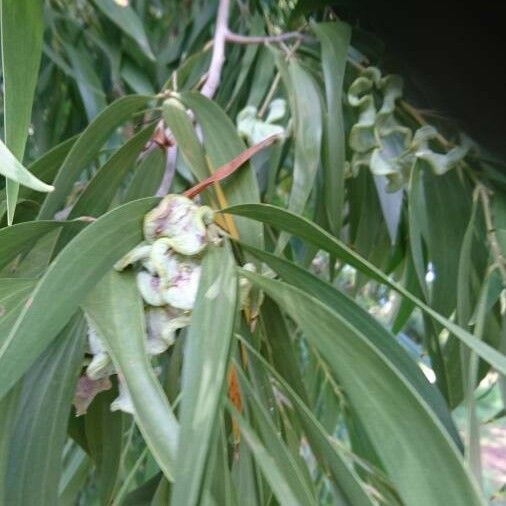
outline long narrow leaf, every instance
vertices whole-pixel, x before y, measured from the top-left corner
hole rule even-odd
[[[227,246],[219,248],[214,247],[206,251],[202,266],[202,273],[186,345],[182,377],[181,433],[178,451],[178,463],[171,503],[191,506],[197,503],[206,458],[212,433],[221,418],[217,415],[226,375],[229,351],[236,311],[237,283],[235,271],[235,264],[231,251]]]
[[[361,329],[371,345],[377,348],[419,393],[434,411],[458,446],[462,446],[459,435],[443,398],[437,389],[429,383],[425,376],[415,363],[398,343],[393,335],[365,310],[354,301],[343,293],[311,273],[294,264],[266,252],[255,250],[249,247],[249,251],[260,260],[268,265],[274,270],[287,282],[319,300],[356,327]]]
[[[215,103],[198,93],[192,92],[181,93],[181,101],[194,112],[197,120],[202,128],[204,139],[204,146],[211,166],[211,170],[214,171],[244,151],[245,147],[236,130],[235,126],[221,108]],[[224,187],[225,196],[230,204],[260,201],[259,191],[257,181],[250,165],[245,164]],[[235,221],[239,232],[243,240],[256,247],[263,247],[263,230],[260,224],[250,223],[240,218]]]
[[[143,304],[134,276],[130,273],[117,273],[113,271],[106,276],[89,295],[84,305],[86,313],[105,342],[118,371],[121,373],[133,403],[135,419],[151,452],[167,478],[171,479],[174,475],[175,458],[177,449],[179,426],[161,386],[156,377],[147,357],[145,346],[147,340]]]
[[[319,23],[312,26],[321,43],[322,61],[322,66],[324,77],[327,109],[324,116],[326,125],[322,154],[322,163],[325,174],[324,196],[328,223],[331,231],[335,236],[339,236],[342,219],[344,200],[345,150],[345,136],[342,109],[342,92],[347,55],[351,34],[351,28],[347,24],[338,21],[331,23]]]
[[[9,213],[10,219],[9,223],[12,223],[13,209],[10,198],[17,198],[17,185],[20,184],[41,192],[50,192],[54,190],[54,187],[43,182],[38,179],[27,170],[17,159],[4,143],[0,139],[0,174],[6,177],[8,182],[15,183],[15,185],[10,188],[16,188],[16,191],[7,189],[7,197],[9,201],[8,211]]]
[[[323,465],[327,467],[336,485],[352,506],[371,506],[372,502],[355,472],[350,468],[341,454],[331,442],[331,436],[326,431],[302,399],[284,378],[255,350],[247,343],[243,341],[247,347],[251,357],[262,365],[281,385],[293,404],[298,414],[307,436],[317,459],[321,459]]]
[[[361,331],[339,316],[318,300],[289,285],[243,271],[244,275],[276,301],[297,323],[304,332],[305,337],[315,346],[326,359],[333,373],[344,389],[376,449],[380,452],[385,468],[403,500],[407,506],[425,506],[429,504],[456,504],[483,505],[484,501],[464,466],[462,458],[436,418],[426,407],[417,393],[370,344]],[[433,465],[434,461],[438,461],[437,469]]]
[[[385,284],[416,304],[422,310],[446,328],[473,350],[482,358],[491,364],[501,373],[506,374],[506,357],[482,341],[478,340],[468,332],[441,315],[428,306],[369,262],[361,257],[339,240],[335,238],[316,225],[304,218],[277,207],[264,204],[246,204],[232,207],[223,211],[247,217],[270,224],[276,228],[287,231],[335,255],[343,261],[351,265],[367,275],[380,282]]]
[[[296,491],[292,489],[289,483],[277,465],[274,457],[262,442],[251,426],[237,410],[230,403],[228,406],[231,413],[238,422],[242,436],[246,442],[259,466],[277,498],[279,502],[282,506],[297,506],[304,504],[297,495]]]
[[[43,24],[42,2],[38,0],[3,0],[0,4],[2,60],[3,72],[5,143],[12,153],[14,159],[10,159],[10,154],[0,142],[0,172],[8,178],[6,183],[8,223],[12,224],[20,183],[40,191],[51,191],[51,187],[42,183],[26,171],[16,160],[22,161],[26,143],[42,50]]]
[[[38,283],[29,302],[25,304],[21,313],[0,348],[0,400],[65,325],[92,288],[113,266],[116,261],[142,240],[141,223],[143,215],[159,201],[155,197],[131,202],[108,213],[90,225],[65,248],[51,265]]]
[[[128,119],[137,111],[146,106],[152,98],[148,96],[124,96],[112,103],[97,116],[87,127],[72,147],[64,161],[54,181],[55,190],[44,202],[38,215],[38,219],[52,219],[54,214],[59,208],[80,174],[97,155],[99,150],[116,128]]]
[[[5,504],[37,504],[43,506],[52,506],[57,503],[58,491],[62,466],[62,456],[71,402],[84,351],[84,318],[78,314],[73,318],[39,360],[24,378],[20,394],[15,425],[11,438],[6,484]]]

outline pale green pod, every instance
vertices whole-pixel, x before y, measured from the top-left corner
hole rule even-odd
[[[146,346],[147,353],[151,355],[160,354],[170,347],[174,343],[176,330],[188,326],[190,322],[190,314],[167,305],[163,307],[156,307],[147,308],[146,311],[147,336],[148,340]]]
[[[169,280],[168,285],[163,284],[162,293],[164,301],[173,307],[185,310],[191,310],[194,305],[201,273],[201,266],[195,262],[188,259],[179,263],[176,274]]]
[[[200,277],[200,263],[194,259],[174,253],[171,249],[169,240],[164,237],[154,242],[151,252],[150,259],[160,279],[160,289],[164,302],[176,308],[186,310],[191,310],[193,306]]]
[[[88,320],[88,343],[89,351],[93,356],[86,369],[86,374],[89,379],[96,380],[102,378],[107,377],[115,371],[111,359],[102,343],[101,339],[93,325]]]
[[[258,117],[257,108],[253,106],[248,106],[239,112],[236,120],[237,124],[237,129],[240,136],[247,140],[248,145],[254,145],[273,135],[277,135],[281,136],[285,134],[285,127],[273,123],[283,118],[286,113],[286,102],[280,98],[272,102],[267,119],[263,120]]]
[[[146,242],[142,242],[130,251],[117,262],[114,266],[116,270],[120,271],[124,270],[128,266],[134,264],[135,262],[142,261],[149,258],[150,253],[151,249],[151,245]]]
[[[126,413],[134,414],[134,408],[132,400],[129,392],[126,385],[121,376],[118,373],[118,380],[119,394],[117,398],[111,403],[110,407],[111,411],[122,411]]]
[[[144,221],[144,235],[147,240],[152,242],[161,237],[168,239],[172,249],[178,253],[186,255],[194,255],[200,253],[205,247],[207,243],[207,233],[206,226],[212,219],[212,210],[204,206],[200,208],[190,199],[181,195],[167,195],[156,208],[146,214]]]
[[[141,270],[136,277],[137,286],[142,297],[148,305],[157,306],[161,306],[165,304],[161,292],[160,285],[161,281],[159,277],[144,270]]]
[[[246,278],[240,275],[239,280],[239,298],[240,308],[243,309],[247,306],[249,295],[252,287],[251,282]],[[242,268],[247,271],[252,272],[256,272],[256,268],[253,263],[247,262]]]

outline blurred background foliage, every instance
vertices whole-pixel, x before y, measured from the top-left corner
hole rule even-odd
[[[16,155],[33,174],[57,188],[49,196],[21,186],[12,227],[26,226],[8,236],[8,189],[0,182],[1,253],[5,256],[0,274],[0,368],[4,366],[0,422],[0,505],[57,504],[166,504],[185,493],[170,484],[170,477],[154,454],[144,426],[128,414],[108,412],[118,384],[97,396],[84,416],[76,418],[70,404],[84,353],[83,324],[70,310],[57,330],[47,327],[47,338],[21,365],[22,345],[16,347],[24,328],[36,338],[36,323],[29,327],[30,310],[20,310],[34,287],[61,304],[66,290],[39,288],[61,266],[69,264],[70,279],[78,279],[101,254],[128,233],[121,227],[104,242],[94,241],[89,223],[124,204],[146,197],[181,192],[201,180],[190,139],[177,133],[177,114],[162,102],[169,97],[194,112],[208,167],[215,169],[236,155],[237,151],[276,132],[283,139],[253,158],[251,165],[257,181],[246,195],[228,183],[201,198],[211,204],[264,202],[302,216],[351,248],[349,257],[280,225],[256,210],[249,215],[265,223],[265,246],[241,234],[241,242],[265,249],[309,272],[308,293],[333,308],[348,304],[335,293],[346,294],[357,319],[353,323],[373,341],[385,333],[403,356],[410,356],[416,384],[420,368],[424,372],[431,420],[439,417],[437,428],[467,467],[448,489],[472,490],[468,504],[480,504],[479,495],[494,504],[504,504],[506,385],[504,381],[505,320],[506,182],[500,150],[482,135],[439,110],[424,110],[440,105],[418,87],[417,72],[410,69],[382,29],[376,30],[366,2],[231,1],[228,26],[234,34],[269,38],[253,43],[229,39],[213,107],[196,95],[209,77],[218,8],[217,0],[47,0],[43,3],[41,59],[24,157]],[[370,440],[373,422],[357,412],[334,362],[307,335],[312,332],[275,296],[277,288],[252,280],[268,293],[256,326],[239,317],[227,362],[238,370],[242,403],[240,415],[227,405],[227,389],[222,387],[220,408],[208,422],[214,428],[203,443],[205,468],[186,482],[191,500],[204,504],[296,504],[372,504],[424,504],[442,499],[439,462],[425,472],[437,491],[430,497],[420,483],[393,474],[389,439],[398,437],[395,424]],[[154,361],[164,393],[176,412],[181,394],[186,330],[173,347]],[[305,287],[304,277],[258,255],[291,286]],[[471,350],[448,328],[447,320],[480,343]],[[375,268],[406,289],[417,301],[371,275]],[[89,241],[98,248],[71,265],[71,253],[84,250]],[[403,399],[384,398],[377,401],[396,407],[399,420],[403,417]],[[54,467],[30,486],[34,466]],[[32,233],[29,224],[47,219],[47,230]],[[158,122],[164,118],[177,139],[175,143]],[[233,251],[239,260],[249,256],[236,243]],[[302,409],[282,381],[286,381],[303,402]],[[42,441],[56,441],[48,458]],[[66,387],[50,402],[52,392],[65,382]],[[424,304],[442,317],[438,320],[424,309]],[[146,212],[154,202],[131,212]],[[4,119],[0,136],[7,139]],[[382,324],[370,323],[368,313]],[[358,367],[352,374],[367,376]],[[3,0],[3,10],[13,5]]]

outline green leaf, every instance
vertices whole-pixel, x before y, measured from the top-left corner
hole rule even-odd
[[[111,412],[110,405],[117,395],[117,389],[110,389],[97,395],[89,407],[85,416],[85,427],[87,444],[92,458],[96,467],[97,485],[102,504],[110,504],[119,471],[123,437],[123,413],[119,411]]]
[[[24,185],[37,191],[46,192],[50,192],[54,190],[53,186],[45,184],[30,173],[17,159],[0,139],[0,173],[7,178],[7,185],[9,180],[18,184]],[[14,208],[9,204],[7,209],[10,214],[9,223],[10,225],[12,223],[13,211]],[[13,193],[10,194],[7,188],[7,198],[9,199]],[[17,189],[16,191],[15,197],[17,200]]]
[[[128,493],[124,500],[122,504],[124,506],[151,506],[151,500],[153,497],[160,482],[161,474],[160,472],[154,476],[132,491]]]
[[[430,384],[422,372],[411,358],[397,342],[394,336],[372,316],[352,299],[329,284],[309,272],[294,264],[266,252],[248,248],[249,251],[261,261],[266,263],[287,282],[317,299],[339,315],[345,320],[362,331],[365,337],[378,353],[383,354],[385,358],[396,371],[403,376],[435,412],[451,437],[460,448],[461,444],[460,438],[444,400],[437,389]],[[269,326],[278,325],[269,319]],[[296,383],[291,380],[290,384],[294,387]],[[269,312],[273,309],[264,308]]]
[[[447,329],[485,360],[495,367],[500,372],[506,375],[506,357],[482,341],[478,340],[468,332],[435,311],[409,292],[402,286],[394,281],[369,262],[358,255],[341,241],[335,238],[319,227],[308,220],[275,206],[264,204],[246,204],[232,207],[224,210],[225,212],[251,218],[271,225],[299,237],[324,250],[334,254],[344,262],[349,264],[377,281],[386,285],[414,303],[423,311]]]
[[[156,192],[160,185],[165,171],[166,163],[166,151],[162,148],[155,146],[152,150],[147,153],[138,164],[136,168],[125,195],[124,201],[127,202],[138,199],[155,195]]]
[[[100,149],[117,127],[130,118],[132,114],[146,106],[153,97],[145,96],[124,96],[112,103],[95,118],[82,133],[71,149],[60,168],[54,181],[55,191],[44,201],[37,219],[51,219],[63,203],[74,183],[82,172],[97,156]]]
[[[4,342],[6,336],[22,309],[23,305],[27,300],[37,281],[32,279],[10,278],[0,278],[0,347]]]
[[[5,397],[0,400],[0,501],[4,502],[4,496],[6,488],[5,482],[6,474],[8,467],[8,454],[11,441],[11,434],[15,426],[16,409],[21,385],[18,383]]]
[[[223,417],[220,412],[219,422],[215,424],[214,437],[211,443],[211,447],[204,471],[204,478],[202,488],[201,498],[199,502],[199,506],[212,506],[216,504],[227,506],[238,506],[236,490],[233,483],[229,467],[227,442],[228,436],[224,422]]]
[[[247,101],[247,105],[255,106],[258,109],[262,100],[266,94],[273,80],[273,74],[276,69],[272,51],[271,49],[262,45],[259,49],[251,79],[251,83],[249,87],[249,95]]]
[[[299,369],[296,355],[294,351],[285,319],[277,305],[268,300],[262,305],[261,312],[262,319],[265,321],[265,331],[271,348],[274,365],[279,372],[288,382],[297,394],[306,402],[308,397]],[[264,252],[250,248],[249,251],[253,253],[259,252],[257,258],[266,263],[275,269],[268,261],[271,255],[265,253],[269,257],[263,257]]]
[[[144,70],[137,65],[127,59],[122,65],[121,70],[121,77],[134,92],[138,94],[156,94],[155,90]]]
[[[308,72],[293,58],[288,64],[278,55],[277,64],[282,76],[287,92],[294,121],[294,139],[295,149],[292,182],[288,206],[291,211],[299,214],[303,212],[313,187],[315,178],[320,162],[320,156],[322,133],[322,115],[320,95],[314,80]],[[282,234],[278,242],[277,251],[282,251],[288,239],[287,234]],[[332,184],[328,180],[327,185]]]
[[[11,437],[5,494],[5,504],[35,504],[43,506],[52,506],[57,504],[58,489],[62,467],[62,456],[66,435],[67,424],[76,382],[84,353],[84,320],[82,315],[76,315],[62,331],[58,337],[29,371],[22,382],[15,425]]]
[[[241,434],[251,451],[258,465],[277,498],[277,499],[282,506],[298,506],[306,503],[297,495],[297,491],[292,488],[291,484],[285,476],[276,462],[275,457],[263,443],[251,426],[241,414],[229,402],[228,407],[232,415],[238,422]]]
[[[283,475],[298,498],[297,504],[304,505],[316,505],[316,500],[313,488],[305,477],[303,470],[299,465],[297,460],[291,454],[286,444],[280,436],[270,414],[258,399],[258,395],[247,379],[244,373],[240,367],[236,367],[245,396],[251,407],[251,416],[256,422],[255,426],[258,427],[258,431],[266,447],[267,447],[279,470]]]
[[[126,175],[136,160],[144,146],[151,136],[154,129],[154,124],[143,129],[130,139],[109,158],[105,164],[101,167],[90,181],[87,187],[79,197],[69,214],[68,219],[76,218],[83,215],[88,216],[97,217],[106,212]]]
[[[337,237],[341,227],[344,202],[345,148],[345,136],[342,109],[342,92],[347,56],[347,52],[351,36],[350,26],[340,21],[329,23],[314,23],[312,27],[321,43],[322,66],[325,83],[326,101],[327,109],[324,114],[325,124],[322,163],[325,177],[324,186],[325,207],[330,230]]]
[[[118,506],[123,503],[123,501],[130,487],[132,482],[134,482],[135,477],[143,465],[146,465],[146,459],[148,455],[148,448],[144,447],[133,464],[131,465],[127,475],[121,486],[115,495],[114,500],[111,504],[111,506]]]
[[[428,410],[420,396],[388,362],[383,355],[373,348],[361,329],[354,326],[319,301],[300,290],[278,281],[271,280],[243,270],[242,274],[271,297],[294,319],[306,338],[325,358],[332,372],[344,389],[351,404],[357,413],[382,461],[389,476],[396,487],[406,506],[425,506],[429,504],[454,504],[485,505],[464,466],[461,456],[435,416]],[[394,429],[396,437],[391,437]],[[435,468],[433,462],[439,462]]]
[[[100,113],[106,106],[106,99],[100,79],[97,74],[94,67],[94,62],[88,50],[82,41],[76,45],[70,44],[65,44],[65,49],[73,69],[75,82],[79,90],[88,120],[90,121]]]
[[[422,205],[427,217],[427,239],[428,253],[434,268],[435,274],[429,301],[431,306],[441,314],[448,317],[455,309],[457,301],[458,253],[460,251],[466,227],[470,214],[471,193],[468,186],[464,184],[457,172],[452,172],[439,176],[432,174],[424,164],[417,165],[417,169],[423,171],[424,198]]]
[[[191,325],[187,338],[182,376],[181,431],[177,459],[178,463],[171,503],[191,506],[197,503],[205,464],[213,431],[219,423],[218,409],[227,371],[229,350],[235,319],[237,300],[237,283],[234,260],[228,245],[221,247],[210,247],[205,253],[202,265],[202,272],[196,300],[192,314]]]
[[[256,56],[262,46],[256,44],[252,44],[247,46],[241,58],[241,66],[240,71],[235,81],[233,90],[227,98],[228,100],[226,109],[227,111],[234,102],[238,95],[247,88],[245,85],[246,79],[250,73],[250,71]],[[264,34],[263,21],[260,15],[257,13],[252,16],[249,34],[255,36],[262,35]]]
[[[134,407],[134,418],[154,458],[168,479],[173,478],[179,426],[161,386],[154,373],[145,350],[146,332],[143,304],[133,273],[117,273],[112,271],[102,280],[90,294],[84,304],[86,313],[103,339],[117,369],[123,377]]]
[[[40,238],[50,232],[62,226],[62,222],[50,221],[40,221],[36,222],[26,222],[17,224],[0,230],[0,270],[4,267],[14,258],[20,253],[24,252],[27,247],[32,245]]]
[[[35,288],[29,303],[24,306],[22,311],[0,348],[0,400],[60,331],[97,282],[113,267],[114,263],[142,240],[141,222],[145,213],[156,205],[159,199],[147,198],[126,204],[106,214],[90,225],[69,243],[50,266]]]
[[[190,169],[198,181],[205,179],[210,174],[203,148],[196,134],[192,121],[180,103],[174,99],[169,99],[164,102],[163,107],[163,117],[165,122],[176,139],[177,145]]]
[[[58,502],[58,506],[75,506],[77,497],[82,490],[91,467],[91,461],[83,450],[76,445],[70,449],[70,455],[65,455],[64,468],[60,482]]]
[[[42,2],[38,0],[1,0],[1,37],[3,74],[5,143],[11,152],[0,142],[0,173],[8,178],[6,183],[8,223],[12,224],[20,184],[28,186],[40,191],[51,191],[51,187],[45,185],[29,174],[16,160],[22,161],[24,154],[42,51],[43,23]]]
[[[123,6],[113,0],[93,0],[93,2],[102,12],[106,16],[137,44],[143,52],[150,60],[155,61],[155,57],[152,51],[143,25],[134,9],[130,5]]]
[[[104,165],[99,169],[75,203],[67,218],[68,220],[82,216],[90,217],[98,217],[107,211],[127,173],[131,168],[139,154],[142,148],[151,136],[154,126],[151,125],[138,133],[130,139],[110,157]],[[75,235],[76,230],[68,226],[61,234],[56,249],[58,252]]]
[[[341,454],[342,450],[338,450],[336,444],[331,444],[329,435],[296,391],[290,386],[290,382],[285,379],[254,349],[247,342],[243,341],[248,350],[251,357],[265,368],[277,381],[282,387],[292,403],[304,428],[306,435],[316,457],[329,472],[337,487],[351,506],[372,506],[372,502],[367,495],[357,475],[349,466]],[[270,306],[276,306],[271,302]]]
[[[27,167],[30,172],[38,178],[47,183],[52,183],[59,167],[76,141],[79,136],[74,136],[57,145],[45,153]],[[19,198],[21,198],[38,202],[42,199],[44,195],[26,187],[21,187],[19,194]]]
[[[413,266],[417,276],[419,285],[423,292],[425,299],[427,300],[428,294],[425,277],[426,275],[426,266],[423,253],[423,234],[427,232],[427,225],[426,220],[424,190],[422,182],[423,172],[415,163],[409,180],[408,199],[408,217],[409,233],[410,253],[412,258]]]
[[[213,172],[218,168],[231,160],[245,149],[244,143],[238,135],[234,125],[222,109],[215,103],[198,93],[194,92],[186,92],[181,94],[181,101],[194,112],[197,120],[203,130],[204,146]],[[223,184],[224,193],[230,204],[235,204],[260,201],[259,191],[257,181],[250,164],[246,163],[241,169],[235,172],[232,178]],[[263,248],[263,230],[262,225],[238,218],[235,222],[242,240],[258,248]]]

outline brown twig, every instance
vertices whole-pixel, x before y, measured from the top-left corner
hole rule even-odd
[[[212,175],[198,183],[184,193],[185,196],[191,198],[195,196],[213,183],[220,181],[229,176],[248,160],[258,152],[274,142],[279,138],[279,135],[273,135],[248,148],[242,152],[233,159],[216,170]]]
[[[504,286],[506,286],[506,261],[504,257],[496,235],[490,205],[490,195],[491,191],[482,183],[478,182],[476,187],[476,191],[482,203],[482,206],[486,229],[486,231],[491,253],[494,260],[494,265],[499,271]]]

